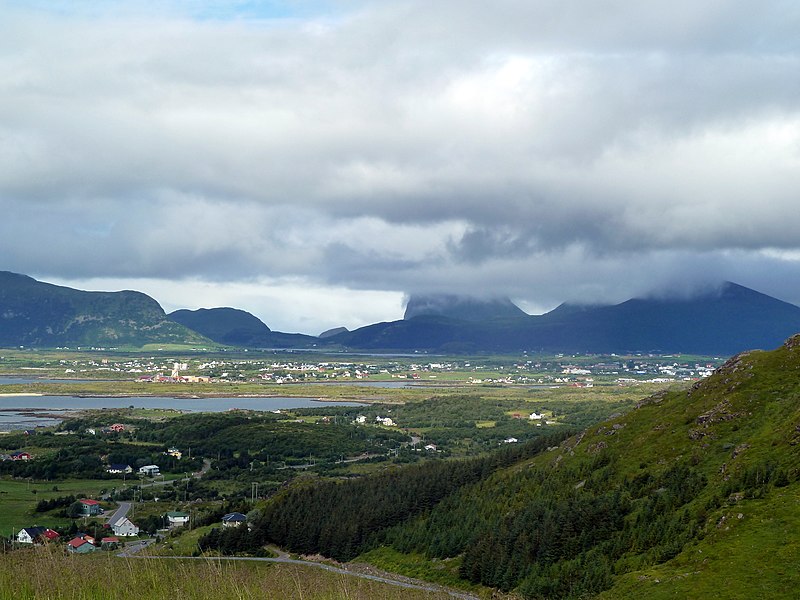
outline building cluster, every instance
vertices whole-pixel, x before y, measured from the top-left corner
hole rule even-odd
[[[119,423],[116,423],[109,426],[100,428],[88,428],[84,431],[88,434],[92,435],[96,435],[100,433],[104,434],[121,433],[127,430],[127,426]]]
[[[96,537],[84,532],[75,533],[68,541],[64,542],[62,534],[50,528],[37,526],[25,527],[16,532],[13,537],[14,542],[21,547],[50,544],[63,543],[66,551],[72,554],[84,554],[100,550],[114,550],[122,545],[121,539],[140,535],[140,528],[129,519],[123,511],[122,515],[117,510],[102,527],[104,535]],[[169,511],[162,515],[165,530],[189,526],[190,522],[190,514],[182,511]],[[99,502],[92,499],[82,499],[78,501],[81,506],[80,518],[101,517],[104,512]],[[224,514],[221,520],[221,526],[226,529],[247,525],[247,516],[238,512]]]
[[[27,452],[23,451],[18,451],[8,454],[0,454],[0,461],[27,461],[33,459],[33,455]]]
[[[84,375],[103,372],[138,375],[140,381],[159,383],[221,383],[233,381],[247,381],[276,384],[340,382],[355,382],[365,380],[435,380],[451,372],[472,373],[470,384],[536,385],[585,383],[588,378],[599,378],[610,382],[616,377],[641,382],[646,381],[663,382],[704,378],[711,374],[719,361],[688,361],[679,357],[639,354],[629,356],[563,355],[538,359],[525,355],[523,359],[463,360],[439,360],[423,361],[413,357],[392,359],[378,365],[348,361],[275,360],[272,356],[263,358],[254,353],[252,357],[208,360],[196,359],[185,362],[172,362],[154,357],[144,358],[76,359],[59,361],[65,373]]]

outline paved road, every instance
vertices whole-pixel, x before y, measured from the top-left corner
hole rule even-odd
[[[401,581],[385,577],[352,571],[322,563],[289,558],[286,554],[275,558],[251,557],[213,557],[167,556],[135,556],[135,558],[148,559],[170,559],[216,561],[252,561],[291,564],[322,569],[330,572],[352,576],[409,589],[414,589],[433,592],[445,593],[460,600],[479,600],[478,596],[430,584]]]
[[[146,539],[137,540],[132,542],[127,542],[123,550],[116,555],[119,557],[130,557],[142,550],[155,541],[154,539],[150,538]]]
[[[155,541],[154,539],[145,539],[127,543],[125,549],[116,555],[120,557],[147,559],[173,559],[229,561],[252,561],[291,564],[321,569],[331,572],[375,581],[408,589],[416,589],[425,591],[445,593],[460,600],[479,600],[478,596],[430,584],[408,582],[349,570],[322,563],[289,558],[288,554],[279,551],[279,556],[274,558],[256,557],[203,557],[145,556],[137,556],[136,554]],[[126,516],[131,507],[131,502],[120,502],[117,511],[109,518],[109,522],[119,516]],[[211,461],[205,458],[202,470],[192,474],[192,477],[201,477],[210,469]],[[162,485],[169,482],[158,482]]]
[[[127,515],[131,508],[132,502],[119,502],[119,506],[117,510],[112,514],[108,518],[108,523],[114,523],[119,519],[123,518]]]

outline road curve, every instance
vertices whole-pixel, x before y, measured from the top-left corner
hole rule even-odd
[[[108,516],[107,522],[110,523],[117,521],[117,520],[126,516],[131,508],[132,503],[123,501],[118,504],[119,505],[115,512]]]

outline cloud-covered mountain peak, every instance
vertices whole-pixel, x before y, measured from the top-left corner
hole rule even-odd
[[[494,319],[516,318],[528,316],[508,298],[498,297],[481,297],[450,294],[419,294],[411,296],[407,304],[404,316],[405,321],[420,316],[442,316],[467,321],[482,321]]]

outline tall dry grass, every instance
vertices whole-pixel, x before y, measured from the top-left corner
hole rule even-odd
[[[448,595],[406,589],[308,567],[266,563],[155,559],[119,558],[106,552],[85,556],[67,556],[62,548],[56,546],[27,549],[0,556],[0,600],[52,599],[67,600],[142,600],[155,599],[204,600],[262,600],[267,599],[332,600],[445,600]]]

